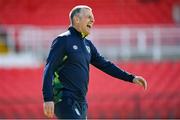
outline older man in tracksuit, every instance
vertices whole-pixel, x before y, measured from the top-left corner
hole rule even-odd
[[[85,5],[77,6],[72,9],[70,13],[70,19],[71,25],[67,31],[61,34],[53,41],[49,55],[47,61],[44,72],[43,86],[44,106],[44,112],[47,117],[53,117],[54,111],[57,118],[61,118],[66,119],[64,118],[75,119],[82,119],[86,118],[87,113],[87,109],[86,94],[88,89],[89,75],[89,65],[91,64],[106,73],[116,78],[135,83],[142,86],[146,89],[147,85],[146,80],[141,77],[130,74],[122,70],[109,61],[104,59],[98,52],[96,48],[90,40],[86,39],[86,36],[89,34],[94,22],[94,17],[91,8]]]

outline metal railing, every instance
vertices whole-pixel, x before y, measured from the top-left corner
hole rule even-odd
[[[117,60],[120,59],[128,60],[126,59],[151,59],[155,60],[168,59],[176,59],[180,57],[180,27],[167,25],[162,26],[149,26],[95,26],[92,30],[92,32],[88,38],[92,40],[95,45],[96,45],[98,50],[106,57],[109,59]],[[8,37],[8,44],[10,51],[14,53],[14,52],[25,53],[33,54],[34,57],[39,57],[42,61],[47,56],[51,43],[56,36],[61,33],[67,30],[67,28],[63,26],[53,26],[49,27],[39,26],[30,26],[27,25],[23,26],[3,26],[7,33]]]

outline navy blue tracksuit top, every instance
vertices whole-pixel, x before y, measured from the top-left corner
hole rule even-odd
[[[82,37],[82,34],[72,27],[70,27],[67,31],[58,36],[53,42],[48,56],[46,65],[44,70],[43,83],[43,91],[44,101],[53,101],[53,87],[52,82],[54,78],[54,74],[56,71],[62,84],[64,88],[73,92],[80,97],[85,98],[88,89],[89,75],[89,65],[91,64],[97,68],[110,75],[116,78],[131,82],[133,81],[134,75],[128,73],[115,66],[114,64],[109,61],[106,60],[100,55],[95,47],[90,40],[86,40],[88,39]]]

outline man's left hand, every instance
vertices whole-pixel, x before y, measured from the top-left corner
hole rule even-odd
[[[145,91],[147,88],[147,82],[143,77],[139,76],[135,76],[134,80],[133,78],[133,83],[137,84],[144,87]]]

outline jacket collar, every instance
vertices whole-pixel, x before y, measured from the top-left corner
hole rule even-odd
[[[72,26],[71,25],[68,29],[71,33],[75,34],[80,37],[83,38],[87,37],[83,35],[84,34],[78,31]]]

